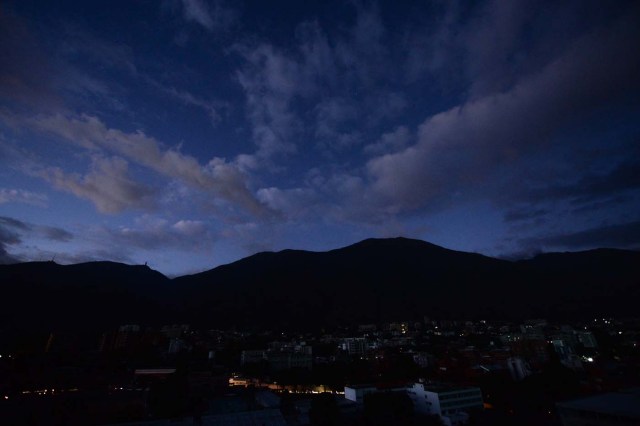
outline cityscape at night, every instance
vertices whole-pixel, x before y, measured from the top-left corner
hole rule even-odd
[[[221,425],[251,426],[480,425],[583,426],[640,425],[640,3],[635,0],[474,0],[334,0],[316,1],[143,0],[83,1],[6,0],[0,3],[0,425]]]

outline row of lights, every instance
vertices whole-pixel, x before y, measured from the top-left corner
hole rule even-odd
[[[59,389],[56,391],[57,390],[53,388],[51,389],[39,389],[31,391],[32,390],[26,390],[21,392],[21,394],[30,394],[45,395],[50,392],[52,394],[56,393],[71,392],[75,392],[79,390],[78,388],[63,389]]]

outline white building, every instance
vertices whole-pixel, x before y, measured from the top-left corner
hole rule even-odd
[[[432,386],[421,383],[414,383],[412,387],[407,388],[407,393],[414,405],[416,412],[424,414],[434,415],[438,415],[447,426],[455,426],[463,424],[468,421],[468,416],[467,411],[475,409],[483,409],[483,402],[481,390],[473,387],[465,388],[458,388],[439,386]]]
[[[367,384],[361,384],[357,385],[345,386],[344,390],[345,394],[345,399],[352,401],[359,404],[362,404],[366,395],[374,393],[387,392],[406,392],[406,386],[394,387],[379,387],[375,385]]]

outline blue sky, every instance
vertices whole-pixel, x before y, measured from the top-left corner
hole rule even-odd
[[[169,276],[200,271],[264,250],[297,249],[328,250],[371,237],[403,236],[423,239],[446,247],[504,257],[526,257],[541,251],[580,250],[598,247],[640,248],[640,9],[637,2],[565,1],[270,2],[185,0],[88,2],[8,1],[0,6],[0,262],[55,259],[61,263],[101,260],[145,263]]]

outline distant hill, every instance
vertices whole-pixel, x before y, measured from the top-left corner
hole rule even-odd
[[[181,322],[212,328],[231,327],[303,329],[350,323],[363,323],[429,317],[440,318],[516,318],[544,316],[555,318],[589,317],[594,315],[621,316],[637,315],[637,302],[640,298],[640,252],[603,249],[574,253],[555,253],[540,255],[532,259],[512,262],[475,254],[450,250],[422,241],[403,238],[388,239],[369,239],[350,246],[326,252],[297,251],[265,252],[197,274],[170,279],[144,266],[131,266],[108,262],[96,262],[65,266],[44,262],[0,266],[0,281],[3,293],[0,318],[4,327],[103,327],[129,323],[155,324]]]
[[[92,329],[110,326],[115,323],[150,322],[160,320],[159,316],[168,299],[167,295],[170,288],[170,280],[160,273],[145,266],[133,266],[112,262],[91,262],[72,265],[61,265],[51,262],[32,262],[9,265],[0,265],[1,296],[0,301],[0,323],[3,328],[33,329],[64,328],[83,328]]]

